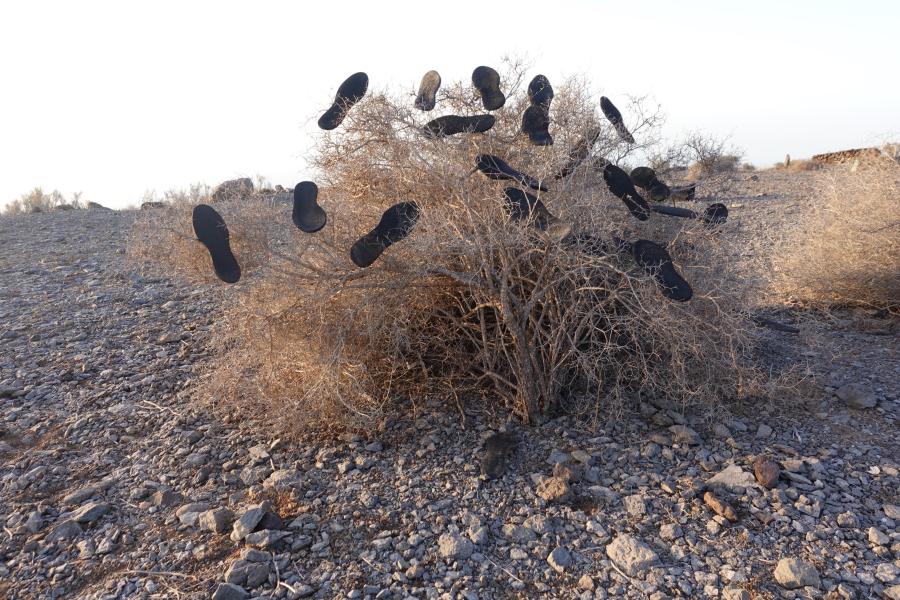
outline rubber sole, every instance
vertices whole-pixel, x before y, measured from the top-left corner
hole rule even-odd
[[[414,103],[415,107],[423,111],[430,111],[435,107],[436,101],[436,94],[441,85],[441,78],[439,73],[434,70],[429,70],[423,77],[420,84],[417,96]]]
[[[664,183],[658,180],[646,191],[651,200],[655,202],[662,202],[669,198],[671,194],[670,188]]]
[[[636,190],[629,176],[620,168],[610,163],[605,166],[603,170],[603,178],[612,193],[617,197],[624,202],[627,208],[632,215],[639,220],[644,221],[649,218],[649,212],[650,208],[646,201]]]
[[[472,83],[481,96],[483,105],[486,110],[492,111],[501,108],[505,103],[506,99],[500,88],[500,77],[498,71],[486,66],[479,66],[472,72]]]
[[[701,217],[701,220],[708,225],[718,225],[723,224],[727,221],[728,213],[727,207],[721,203],[715,203],[708,206]]]
[[[682,201],[689,201],[695,199],[696,185],[697,184],[693,183],[685,186],[673,186],[670,191],[670,196],[673,200]]]
[[[208,250],[212,260],[214,271],[223,282],[230,283],[236,283],[241,278],[241,269],[230,247],[230,235],[224,220],[218,212],[210,206],[205,204],[201,204],[194,207],[192,214],[192,224],[196,237]]]
[[[631,244],[632,254],[638,265],[654,277],[663,295],[672,300],[682,302],[692,299],[693,292],[689,284],[677,271],[668,252],[661,246],[649,240],[638,240]]]
[[[326,212],[318,205],[317,200],[318,189],[315,183],[310,181],[305,181],[295,185],[292,218],[293,223],[301,230],[307,233],[314,233],[322,229],[327,221]]]
[[[635,186],[645,190],[650,189],[655,183],[659,181],[655,172],[652,168],[642,166],[631,169],[630,176]]]
[[[554,91],[548,79],[543,75],[536,75],[529,84],[527,91],[529,102],[533,105],[540,106],[548,110],[554,96]]]
[[[363,72],[358,72],[346,79],[339,87],[332,105],[318,120],[318,126],[324,130],[332,130],[339,126],[349,111],[366,93],[368,84],[368,75]]]
[[[466,116],[448,115],[440,117],[431,121],[424,126],[423,130],[428,137],[435,138],[440,138],[461,133],[483,133],[489,130],[494,126],[496,119],[493,115],[487,114],[482,115]]]
[[[402,202],[392,206],[384,212],[377,226],[364,236],[355,242],[350,251],[350,258],[357,267],[364,268],[373,264],[386,249],[393,244],[405,238],[411,231],[417,221],[420,210],[416,202]]]
[[[665,205],[650,205],[651,211],[661,214],[683,218],[692,219],[698,219],[710,226],[723,224],[727,221],[728,213],[728,208],[723,204],[719,203],[715,203],[710,205],[705,209],[703,214],[699,214],[694,211],[683,208]]]
[[[513,168],[502,159],[496,156],[487,154],[481,154],[476,157],[475,165],[477,169],[488,178],[496,180],[513,180],[533,189],[547,192],[548,190],[544,184],[530,176],[520,172]]]
[[[600,101],[601,109],[607,119],[614,127],[620,139],[629,143],[635,143],[635,139],[625,126],[621,113],[607,97],[603,96]]]
[[[505,208],[513,221],[519,222],[533,219],[535,225],[539,230],[544,231],[553,223],[557,220],[547,209],[541,200],[534,196],[518,188],[509,187],[504,190],[505,204]]]
[[[549,127],[550,121],[547,109],[539,105],[531,105],[523,113],[521,130],[528,135],[530,141],[533,145],[542,146],[548,146],[553,144],[553,139],[549,131]]]

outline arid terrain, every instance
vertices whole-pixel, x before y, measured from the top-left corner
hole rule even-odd
[[[772,309],[767,315],[800,327],[799,335],[770,331],[760,352],[774,370],[790,365],[808,375],[803,399],[747,407],[719,423],[643,403],[619,420],[592,424],[565,416],[533,428],[507,422],[506,412],[466,406],[463,419],[451,402],[418,403],[418,411],[400,413],[362,434],[284,440],[248,417],[234,417],[193,400],[209,375],[210,330],[230,289],[223,285],[198,286],[144,273],[124,255],[136,212],[93,209],[0,217],[0,599],[279,598],[598,598],[879,598],[900,599],[900,368],[897,319],[870,309],[824,312]],[[750,260],[810,201],[809,172],[740,172],[724,203]],[[503,427],[520,439],[505,475],[492,481],[479,478],[482,441]],[[754,479],[754,458],[768,456],[772,490]]]

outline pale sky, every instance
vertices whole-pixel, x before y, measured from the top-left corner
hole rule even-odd
[[[356,71],[368,72],[371,88],[413,89],[427,70],[438,69],[444,81],[469,80],[474,66],[499,64],[505,54],[525,55],[552,82],[584,74],[601,93],[624,102],[625,95],[650,95],[668,117],[665,132],[673,137],[693,129],[729,137],[756,166],[769,166],[789,153],[795,158],[900,138],[900,2],[892,0],[595,1],[387,2],[383,0],[318,2],[136,1],[28,1],[0,3],[0,205],[39,185],[116,208],[139,202],[144,192],[260,174],[287,187],[314,175],[304,164],[320,113],[329,106],[339,82]]]

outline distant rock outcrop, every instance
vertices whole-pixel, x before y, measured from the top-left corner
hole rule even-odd
[[[253,194],[254,190],[254,184],[250,178],[240,178],[238,179],[230,180],[220,183],[213,191],[210,196],[210,201],[215,202],[229,200],[244,197]]]

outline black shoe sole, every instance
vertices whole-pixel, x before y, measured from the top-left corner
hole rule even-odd
[[[647,191],[649,198],[655,202],[662,202],[669,198],[671,192],[669,187],[658,179]]]
[[[708,206],[701,217],[701,220],[708,225],[718,225],[726,223],[728,216],[728,209],[723,203],[715,203]]]
[[[293,223],[301,230],[307,233],[314,233],[322,229],[327,221],[327,214],[317,203],[318,188],[314,182],[304,181],[296,185],[294,189],[294,198],[292,216]]]
[[[683,277],[677,271],[668,252],[661,246],[651,241],[645,240],[639,240],[631,244],[633,257],[638,264],[655,278],[663,295],[672,300],[682,302],[690,300],[693,294],[691,287]]]
[[[428,137],[435,138],[439,138],[454,135],[461,133],[483,133],[489,130],[494,126],[496,119],[493,115],[486,114],[484,115],[465,116],[449,115],[440,117],[431,121],[424,126],[423,130]]]
[[[521,130],[527,134],[531,143],[538,146],[548,146],[553,144],[553,139],[549,132],[550,119],[546,108],[538,105],[531,105],[523,112]]]
[[[546,230],[548,226],[557,220],[546,208],[542,201],[533,195],[517,188],[509,187],[504,190],[505,202],[504,206],[513,221],[519,222],[533,219],[536,227],[542,231]]]
[[[695,199],[696,184],[690,184],[686,186],[676,186],[671,188],[670,196],[673,200],[682,201],[689,201]]]
[[[567,163],[558,171],[554,178],[558,180],[568,176],[578,168],[589,155],[594,145],[601,134],[600,129],[588,130],[586,136],[579,139],[571,149]]]
[[[533,189],[546,192],[548,190],[544,184],[530,176],[516,170],[502,159],[496,156],[487,154],[481,154],[476,157],[476,168],[488,178],[496,180],[513,180]]]
[[[603,96],[600,101],[601,109],[609,122],[613,125],[621,139],[629,143],[635,143],[635,139],[625,126],[620,112],[607,97]]]
[[[549,110],[554,94],[553,89],[548,79],[543,75],[536,75],[529,84],[527,91],[529,102],[533,105],[539,106]]]
[[[318,126],[324,130],[333,130],[341,124],[347,113],[366,93],[368,84],[368,76],[363,72],[358,72],[346,79],[339,87],[332,105],[318,120]]]
[[[426,73],[423,77],[420,84],[417,96],[414,103],[415,107],[423,111],[430,111],[435,107],[436,101],[436,94],[441,85],[441,77],[437,71],[431,70]]]
[[[481,96],[484,108],[490,111],[496,110],[502,107],[505,103],[506,99],[503,93],[500,89],[500,77],[497,71],[489,67],[483,66],[479,66],[472,72],[472,83]]]
[[[643,167],[637,167],[631,170],[630,176],[635,186],[648,191],[653,185],[659,181],[654,170],[648,167],[641,166]]]
[[[418,218],[420,210],[416,202],[403,202],[392,206],[384,212],[377,226],[371,231],[355,242],[350,251],[351,261],[360,268],[367,267],[374,263],[383,252],[391,245],[403,239],[410,233]]]
[[[227,283],[236,283],[241,278],[241,269],[230,247],[230,235],[224,220],[219,213],[210,206],[205,204],[200,204],[193,208],[192,219],[193,229],[198,240],[206,247],[210,254],[216,275],[223,281]]]
[[[695,212],[688,209],[664,205],[650,205],[651,210],[659,214],[678,217],[680,218],[695,219],[699,218],[699,215]]]
[[[629,176],[620,168],[610,163],[605,166],[603,170],[603,178],[612,193],[617,197],[624,202],[630,213],[639,220],[644,221],[649,218],[649,206],[646,201],[636,190]]]
[[[705,210],[703,214],[699,214],[694,211],[688,209],[665,205],[650,205],[651,211],[661,214],[683,218],[694,219],[699,219],[705,224],[710,226],[723,224],[727,222],[728,210],[724,204],[719,203],[715,203],[708,206]]]

